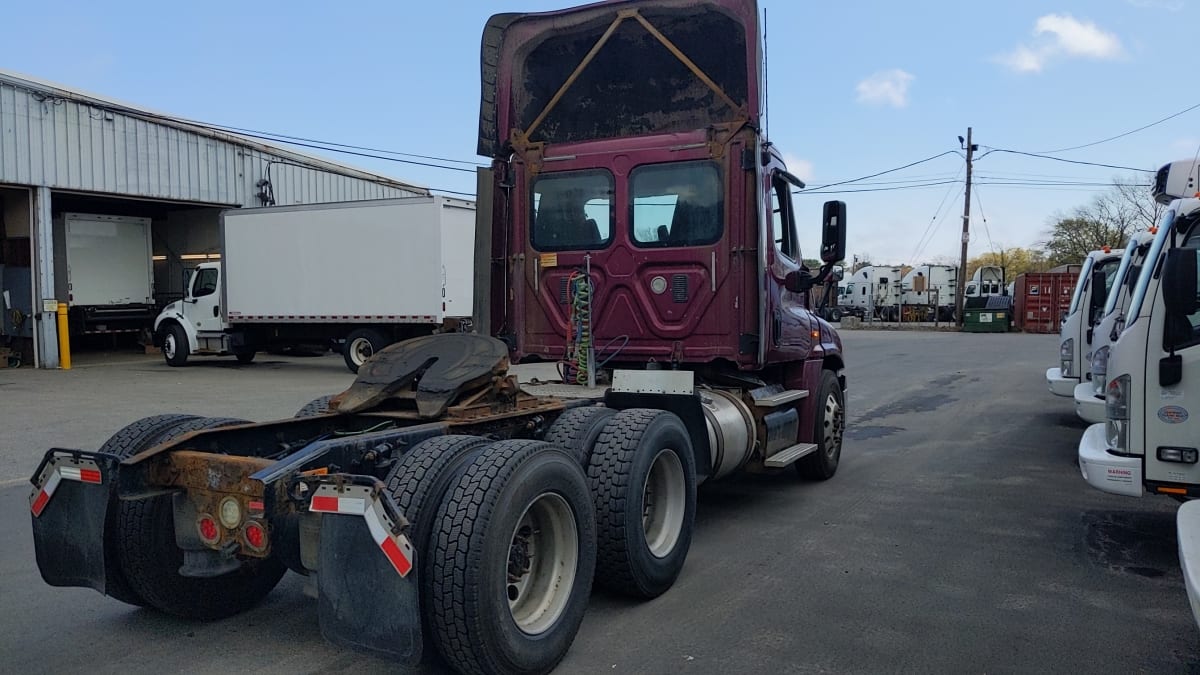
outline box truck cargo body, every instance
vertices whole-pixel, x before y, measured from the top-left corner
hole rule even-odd
[[[54,220],[55,297],[68,304],[70,333],[74,334],[135,333],[149,327],[154,315],[151,219],[146,218],[74,213],[65,213]]]
[[[222,262],[201,264],[193,274],[184,299],[165,308],[155,325],[156,338],[169,365],[184,365],[189,355],[233,355],[248,363],[257,351],[302,346],[341,348],[351,370],[356,370],[370,355],[392,342],[453,327],[471,315],[474,218],[473,202],[441,197],[412,198],[233,210],[222,213],[221,232]]]

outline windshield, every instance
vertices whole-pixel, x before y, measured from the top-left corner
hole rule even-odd
[[[1093,267],[1094,263],[1094,259],[1090,256],[1085,259],[1078,277],[1076,286],[1073,293],[1071,302],[1068,313],[1068,316],[1073,314],[1078,310],[1083,291]]]
[[[1127,326],[1136,321],[1140,315],[1142,306],[1146,296],[1151,276],[1167,239],[1171,232],[1176,213],[1174,209],[1170,209],[1164,214],[1159,226],[1159,230],[1147,255],[1132,298],[1126,322]]]

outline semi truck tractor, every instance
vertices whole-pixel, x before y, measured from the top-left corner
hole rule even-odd
[[[1094,329],[1099,320],[1114,278],[1122,260],[1124,250],[1107,247],[1092,252],[1085,258],[1073,293],[1070,307],[1060,330],[1059,366],[1047,369],[1045,376],[1049,390],[1057,396],[1073,397],[1077,386],[1086,379],[1085,375],[1090,367],[1091,347],[1094,336]]]
[[[221,262],[200,264],[190,275],[184,298],[165,307],[154,322],[155,340],[169,366],[184,366],[192,355],[232,356],[248,364],[258,351],[313,345],[341,349],[348,368],[354,373],[376,351],[398,340],[461,326],[471,315],[474,203],[463,200],[434,196],[381,200],[228,210],[221,214]]]
[[[841,339],[807,304],[845,254],[846,208],[840,201],[823,205],[818,270],[804,267],[792,190],[800,184],[762,133],[759,15],[754,0],[608,2],[548,13],[496,15],[483,30],[479,152],[492,162],[480,172],[476,232],[475,332],[415,337],[374,352],[345,392],[317,399],[294,418],[263,423],[165,414],[134,422],[95,450],[50,449],[35,472],[30,503],[37,563],[47,584],[91,587],[123,602],[200,620],[232,615],[262,600],[288,569],[308,578],[323,635],[333,642],[413,664],[436,652],[452,670],[467,673],[543,673],[561,661],[580,627],[593,585],[639,599],[665,594],[684,570],[696,516],[696,485],[743,472],[792,472],[814,481],[832,478],[839,466],[846,417]]]
[[[64,213],[53,220],[55,249],[54,253],[56,297],[68,305],[69,334],[82,335],[140,333],[151,326],[156,307],[153,298],[152,224],[149,218],[73,213]]]
[[[1118,327],[1123,325],[1131,294],[1152,241],[1156,227],[1149,231],[1136,233],[1130,239],[1111,282],[1108,295],[1097,324],[1084,335],[1092,338],[1083,359],[1084,379],[1074,388],[1074,401],[1077,415],[1086,422],[1093,424],[1105,422],[1104,399],[1106,380],[1107,361],[1112,342],[1118,336]]]
[[[927,264],[914,267],[903,278],[901,299],[906,315],[915,313],[923,320],[953,321],[956,304],[955,298],[958,267],[950,265],[933,265]]]
[[[1124,325],[1118,324],[1119,337],[1110,346],[1105,371],[1105,421],[1088,427],[1078,445],[1078,462],[1084,479],[1095,488],[1118,495],[1140,496],[1148,492],[1185,500],[1200,496],[1200,418],[1195,414],[1200,408],[1200,310],[1196,261],[1200,242],[1200,199],[1195,198],[1196,165],[1190,160],[1168,164],[1158,171],[1153,188],[1157,201],[1169,205],[1159,224],[1132,293]]]

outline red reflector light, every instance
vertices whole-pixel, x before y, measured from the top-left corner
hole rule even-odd
[[[214,518],[205,514],[198,519],[198,530],[202,540],[206,543],[211,544],[219,540],[220,534],[217,524]]]
[[[252,548],[256,550],[263,550],[266,546],[266,530],[260,523],[251,521],[244,527],[244,533],[247,544]]]

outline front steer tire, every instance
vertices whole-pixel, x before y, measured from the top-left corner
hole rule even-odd
[[[836,376],[831,370],[822,370],[821,379],[816,399],[813,437],[818,448],[795,463],[796,470],[803,479],[820,481],[829,479],[835,474],[840,460],[845,422],[844,394]]]
[[[539,441],[509,440],[496,442],[474,459],[447,493],[441,505],[431,541],[432,581],[428,595],[435,638],[440,653],[455,671],[465,673],[546,673],[555,667],[566,654],[582,622],[591,589],[596,556],[594,509],[582,468],[568,452]]]
[[[655,409],[629,409],[620,412],[609,421],[594,448],[588,467],[588,477],[597,512],[598,544],[597,583],[603,587],[622,594],[645,599],[656,597],[670,588],[680,573],[690,547],[696,507],[696,475],[693,449],[685,426],[674,413]]]
[[[178,573],[184,554],[175,542],[173,497],[166,495],[144,499],[119,502],[117,525],[117,546],[121,567],[131,588],[149,605],[166,613],[188,619],[212,620],[232,616],[258,603],[272,590],[287,570],[275,557],[245,562],[234,572],[211,578],[185,577]],[[170,426],[155,437],[150,445],[162,443],[189,432],[238,424],[245,421],[229,418],[192,418]]]

